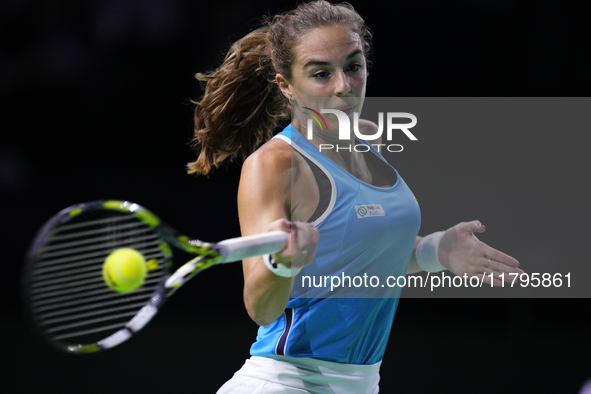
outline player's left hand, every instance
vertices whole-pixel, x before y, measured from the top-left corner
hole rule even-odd
[[[520,274],[525,272],[519,268],[519,262],[512,257],[488,246],[477,238],[474,233],[485,233],[485,227],[478,221],[460,223],[448,229],[443,236],[439,245],[438,254],[439,262],[455,274],[461,276],[465,274],[480,278],[484,277],[484,283],[491,283],[491,273],[493,273],[492,284],[499,287],[502,283],[499,274],[505,273],[504,278],[505,282],[510,282],[515,278],[507,274],[513,273]]]

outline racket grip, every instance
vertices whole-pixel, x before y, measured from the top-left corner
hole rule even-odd
[[[289,233],[282,231],[273,231],[249,236],[234,238],[222,241],[216,244],[216,248],[220,251],[220,263],[227,263],[237,261],[242,259],[266,254],[270,254],[279,252],[285,248]]]

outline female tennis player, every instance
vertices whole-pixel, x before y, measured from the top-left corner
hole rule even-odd
[[[379,267],[390,267],[388,272],[398,275],[426,270],[435,271],[447,269],[456,274],[484,277],[486,283],[500,284],[499,273],[522,273],[515,259],[480,242],[473,233],[483,233],[486,228],[478,221],[464,222],[434,234],[419,238],[420,212],[417,202],[402,178],[368,143],[366,151],[331,150],[319,152],[320,144],[364,143],[358,140],[338,141],[338,128],[329,121],[324,129],[314,129],[310,139],[307,130],[308,125],[296,112],[303,100],[317,99],[323,106],[352,114],[365,94],[371,34],[359,14],[347,3],[334,5],[324,1],[313,1],[301,5],[295,10],[267,19],[263,26],[234,43],[221,66],[212,73],[196,75],[205,85],[205,93],[195,109],[195,142],[200,151],[197,160],[189,164],[189,173],[205,174],[226,159],[244,159],[238,194],[239,219],[243,236],[278,229],[290,232],[289,244],[281,253],[243,260],[244,302],[249,315],[260,326],[256,340],[251,348],[251,358],[217,393],[378,393],[379,371],[398,301],[398,297],[312,297],[301,286],[295,296],[294,280],[300,271],[318,273],[339,273],[348,268],[360,273]],[[288,119],[294,110],[292,123],[271,139],[279,120]],[[372,211],[371,217],[360,218],[359,207]],[[362,127],[371,128],[376,126],[368,122]]]

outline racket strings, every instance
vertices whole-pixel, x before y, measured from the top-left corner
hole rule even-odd
[[[48,310],[40,311],[39,316],[40,319],[46,319],[61,315],[62,316],[70,314],[74,314],[79,312],[88,311],[95,309],[107,311],[110,307],[114,305],[118,305],[128,303],[135,301],[141,301],[145,300],[145,295],[134,297],[130,297],[123,299],[116,299],[99,303],[94,304],[84,305],[80,307],[70,307],[66,310],[63,308],[52,312],[42,313]]]
[[[70,242],[58,245],[60,247],[48,247],[44,254],[44,258],[55,257],[60,257],[66,254],[77,253],[83,253],[94,250],[98,248],[112,247],[117,244],[111,240],[113,240],[113,234],[109,234],[102,237],[96,237],[85,240]],[[156,236],[148,232],[150,228],[142,228],[135,231],[128,232],[128,235],[134,237],[134,242],[144,241],[148,243],[152,242]],[[47,252],[47,250],[57,250],[53,252]],[[50,265],[51,261],[47,262],[43,262]],[[81,246],[76,249],[72,249],[72,247],[77,247]],[[146,239],[141,239],[143,235]]]
[[[122,296],[121,294],[112,292],[112,290],[106,291],[102,289],[92,291],[87,289],[83,289],[72,295],[68,296],[50,297],[43,300],[39,297],[35,303],[34,310],[37,312],[56,309],[98,301],[102,301],[106,299],[117,298]],[[143,293],[155,290],[148,286],[146,287],[143,286],[134,293]],[[84,298],[80,298],[81,293],[84,293]]]
[[[54,259],[42,262],[38,265],[37,274],[42,274],[48,272],[52,272],[64,270],[71,270],[75,268],[81,268],[81,273],[85,266],[89,266],[94,268],[97,263],[101,265],[104,261],[103,256],[113,250],[121,247],[122,244],[117,242],[108,242],[105,246],[97,247],[97,251],[92,253],[81,254],[69,257],[65,257],[61,259]],[[161,249],[157,246],[150,247],[141,248],[146,252],[142,253],[146,259],[153,258],[161,253]],[[156,241],[158,237],[152,237],[152,241]],[[70,251],[64,252],[64,256],[68,255]],[[39,275],[39,279],[40,279],[46,276]],[[79,253],[76,251],[72,251],[72,253]],[[47,276],[51,278],[51,274]]]
[[[104,288],[105,286],[104,280],[102,281],[95,281],[88,285],[72,287],[74,286],[54,286],[52,291],[48,291],[45,288],[43,291],[36,299],[40,302],[44,299],[51,297],[61,296],[65,296],[69,294],[75,294],[83,290],[87,291],[94,290],[94,289],[103,291],[107,293]],[[144,280],[144,287],[150,287],[146,285],[156,284],[158,283],[158,278],[152,278]],[[109,289],[110,293],[112,291]]]
[[[101,264],[105,261],[101,258],[68,265],[67,270],[63,269],[66,267],[58,267],[53,271],[58,271],[57,273],[47,274],[45,269],[39,269],[35,278],[31,285],[31,292],[34,294],[41,292],[45,292],[57,288],[71,287],[96,283],[102,283],[104,286],[104,278],[96,276],[96,264]],[[158,262],[163,252],[159,249],[153,249],[154,253],[146,253],[145,257],[148,260],[156,259]],[[157,273],[164,268],[163,264],[159,264],[150,272]],[[86,269],[89,264],[92,269]],[[72,268],[80,268],[75,270]],[[88,271],[91,273],[83,273]],[[117,249],[115,248],[109,250]]]
[[[150,299],[158,289],[167,274],[166,264],[170,260],[169,249],[161,246],[162,240],[156,229],[129,213],[115,211],[102,210],[84,212],[69,218],[66,223],[58,226],[50,232],[44,245],[38,248],[35,267],[31,275],[31,308],[36,321],[44,333],[54,341],[65,341],[78,344],[92,344],[124,327]],[[102,267],[106,257],[113,251],[123,247],[137,249],[150,263],[150,269],[142,287],[131,293],[117,293],[107,287],[102,274]]]
[[[60,241],[85,237],[93,237],[89,240],[94,240],[96,235],[104,233],[111,234],[115,234],[119,233],[123,234],[122,230],[138,227],[139,226],[145,223],[137,220],[130,223],[126,223],[119,221],[114,221],[112,222],[99,220],[92,223],[96,226],[100,226],[98,228],[85,231],[79,231],[77,230],[73,232],[63,233],[63,231],[71,231],[71,229],[64,229],[66,230],[59,229],[61,234],[59,236],[55,235],[50,237],[50,240]],[[131,218],[136,218],[131,215],[128,216]],[[78,244],[80,241],[76,241]]]

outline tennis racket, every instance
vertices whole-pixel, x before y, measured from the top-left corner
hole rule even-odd
[[[284,249],[288,235],[283,230],[225,240],[218,243],[207,243],[181,235],[161,222],[156,215],[139,205],[131,202],[110,200],[90,202],[72,206],[61,211],[52,218],[39,230],[28,252],[22,279],[23,300],[34,324],[48,341],[67,353],[85,354],[111,348],[127,340],[140,330],[152,319],[164,302],[184,283],[198,273],[216,264],[228,263],[259,255],[278,252]],[[107,256],[118,248],[133,248],[145,256],[148,272],[143,285],[131,293],[119,293],[110,289],[103,280],[102,267]],[[197,256],[172,273],[172,246]]]

